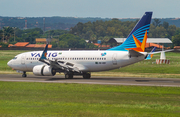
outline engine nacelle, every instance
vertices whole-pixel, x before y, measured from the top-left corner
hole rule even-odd
[[[47,65],[36,65],[38,66],[34,66],[33,69],[33,74],[39,76],[53,76],[57,73],[56,72],[54,69]]]

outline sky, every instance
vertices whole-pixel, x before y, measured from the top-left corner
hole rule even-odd
[[[19,17],[49,17],[53,16],[72,17],[92,17],[111,18],[139,18],[147,11],[153,11],[153,18],[175,18],[180,17],[180,0],[0,0],[0,16]]]

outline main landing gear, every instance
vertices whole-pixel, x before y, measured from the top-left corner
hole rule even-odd
[[[27,77],[27,75],[25,71],[23,71],[22,77]]]
[[[65,74],[65,78],[68,79],[73,79],[73,74],[67,74],[69,73]]]
[[[90,73],[86,73],[78,74],[69,73],[65,73],[65,78],[68,79],[73,79],[73,76],[76,75],[82,75],[84,79],[90,79],[91,75]]]
[[[90,79],[91,75],[90,73],[84,73],[83,76],[84,79]]]

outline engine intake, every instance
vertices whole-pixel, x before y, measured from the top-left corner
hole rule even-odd
[[[47,65],[36,65],[38,66],[34,66],[33,69],[33,74],[39,76],[53,76],[57,73],[56,72],[54,69]]]

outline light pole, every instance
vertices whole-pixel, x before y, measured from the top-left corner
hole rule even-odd
[[[4,28],[3,30],[3,43],[4,41]]]
[[[14,43],[15,41],[15,31],[16,27],[13,27],[14,31]]]

